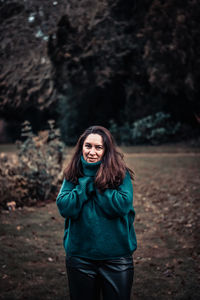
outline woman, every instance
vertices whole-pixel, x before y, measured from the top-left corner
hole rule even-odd
[[[135,213],[133,207],[133,189],[131,179],[133,179],[133,173],[130,169],[126,167],[121,154],[117,151],[114,141],[110,133],[106,128],[99,126],[91,126],[80,137],[77,143],[73,157],[64,172],[65,178],[57,198],[57,205],[60,213],[65,219],[65,224],[64,245],[66,253],[66,263],[71,300],[99,300],[101,292],[104,300],[129,300],[130,298],[134,269],[132,255],[137,246],[136,237],[133,225]]]

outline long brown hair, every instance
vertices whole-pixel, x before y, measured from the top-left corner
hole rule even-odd
[[[123,154],[118,151],[114,140],[109,130],[104,127],[100,126],[92,126],[87,129],[84,132],[79,138],[77,144],[76,144],[74,153],[68,165],[64,170],[65,179],[74,183],[77,184],[78,178],[84,176],[82,169],[81,159],[83,144],[88,135],[93,134],[98,134],[102,137],[105,150],[101,163],[96,175],[95,180],[95,185],[101,192],[107,188],[117,188],[122,182],[125,176],[127,169],[132,179],[133,179],[134,172],[127,167],[123,159]]]

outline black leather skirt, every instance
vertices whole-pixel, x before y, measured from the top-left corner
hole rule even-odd
[[[94,260],[77,257],[67,256],[66,259],[66,264],[71,300],[101,300],[99,299],[108,300],[130,300],[131,296],[131,292],[133,281],[134,270],[133,259],[131,255],[125,257],[121,257],[117,259],[105,260]]]

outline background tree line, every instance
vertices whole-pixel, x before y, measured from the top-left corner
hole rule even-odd
[[[110,128],[119,143],[131,144],[138,143],[156,143],[184,139],[197,136],[199,132],[199,115],[200,111],[199,98],[200,53],[199,24],[200,8],[197,1],[193,0],[180,1],[176,0],[162,1],[154,0],[138,1],[106,0],[58,1],[43,1],[41,4],[38,0],[27,3],[23,1],[8,1],[0,3],[1,29],[0,33],[3,39],[1,50],[1,63],[2,75],[0,79],[1,100],[0,109],[2,119],[9,123],[11,129],[15,123],[14,139],[19,135],[19,126],[24,119],[24,114],[30,120],[35,131],[44,128],[47,118],[54,118],[61,129],[63,140],[68,144],[73,144],[82,130],[92,124],[100,124]],[[9,60],[9,64],[4,63]]]

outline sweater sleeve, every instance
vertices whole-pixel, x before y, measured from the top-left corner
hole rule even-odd
[[[106,189],[104,193],[102,194],[98,192],[97,193],[96,202],[105,214],[109,216],[110,217],[116,217],[123,216],[129,213],[129,211],[133,209],[133,188],[130,176],[128,172],[128,170],[122,184],[117,188],[119,189]]]
[[[88,197],[86,193],[87,186],[90,180],[90,177],[80,177],[78,181],[78,185],[75,186],[74,184],[64,179],[64,180],[58,195],[56,201],[59,211],[62,216],[66,218],[68,217],[76,219],[81,211],[84,203],[88,200]]]

